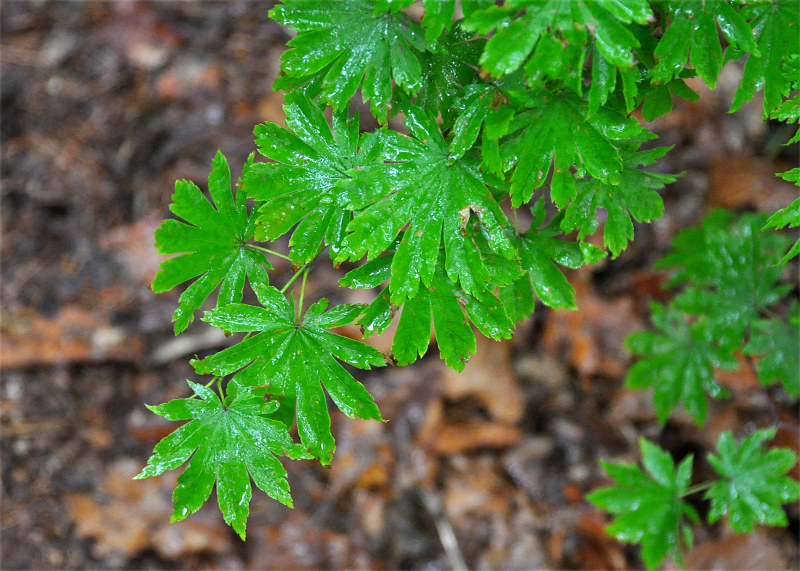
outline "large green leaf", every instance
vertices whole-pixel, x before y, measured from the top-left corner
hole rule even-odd
[[[392,303],[399,305],[416,294],[421,285],[426,288],[431,285],[440,250],[444,245],[446,274],[467,293],[479,296],[492,287],[489,283],[489,273],[480,250],[479,240],[484,238],[492,250],[509,259],[516,259],[516,253],[504,230],[509,222],[484,182],[477,163],[478,159],[472,154],[456,159],[441,134],[434,118],[420,107],[404,106],[405,121],[413,138],[394,136],[385,146],[387,163],[359,171],[361,185],[374,189],[373,194],[362,196],[363,211],[357,214],[348,227],[348,233],[337,261],[367,257],[371,259],[382,253],[400,236],[393,261],[391,283]]]
[[[694,508],[681,499],[689,487],[691,481],[693,460],[691,454],[683,459],[677,467],[668,453],[645,439],[640,439],[640,445],[645,473],[637,465],[600,462],[615,482],[615,486],[598,489],[587,494],[587,500],[596,506],[617,515],[607,531],[621,542],[642,544],[642,557],[648,569],[655,569],[668,555],[682,565],[682,547],[684,543],[691,547],[692,531],[685,518],[698,523],[699,517]]]
[[[782,98],[789,95],[790,91],[800,75],[800,61],[797,56],[800,39],[800,26],[798,26],[798,14],[800,14],[800,0],[775,0],[749,3],[741,10],[741,14],[748,20],[755,36],[760,58],[751,53],[745,65],[743,76],[732,102],[731,111],[736,111],[758,91],[763,89],[765,114],[780,106]]]
[[[663,424],[680,401],[699,426],[704,423],[707,412],[707,393],[716,398],[724,392],[714,379],[714,368],[735,369],[739,365],[730,347],[719,346],[705,321],[688,322],[685,315],[673,306],[666,308],[654,302],[651,306],[652,320],[659,332],[637,331],[627,338],[625,344],[635,354],[643,357],[631,367],[626,378],[626,386],[633,388],[654,387],[653,399],[657,416]]]
[[[268,386],[270,394],[276,394],[295,401],[297,425],[301,440],[308,450],[324,464],[329,464],[335,447],[330,428],[330,419],[323,386],[339,409],[351,418],[380,419],[380,413],[371,395],[338,361],[363,369],[386,364],[384,356],[375,349],[361,342],[326,331],[353,321],[365,309],[360,305],[340,305],[326,311],[328,301],[324,298],[312,305],[300,321],[295,317],[293,305],[275,287],[265,285],[254,288],[262,307],[240,304],[230,304],[205,313],[203,320],[226,331],[255,333],[251,337],[202,360],[193,362],[196,372],[224,375],[245,369],[235,377],[240,383],[252,386]]]
[[[287,129],[272,123],[261,124],[255,127],[256,142],[262,154],[275,162],[254,164],[245,180],[246,194],[260,202],[256,233],[258,239],[273,240],[281,236],[297,225],[290,240],[292,262],[300,264],[313,260],[324,244],[329,244],[332,258],[336,253],[344,236],[344,230],[350,219],[348,189],[353,179],[346,174],[348,170],[361,167],[376,159],[380,148],[375,136],[359,137],[359,116],[357,112],[348,120],[346,112],[333,112],[332,129],[328,124],[321,109],[302,93],[287,94],[285,108]]]
[[[633,52],[640,44],[630,29],[631,23],[646,24],[652,13],[646,0],[615,0],[604,2],[577,0],[566,2],[562,0],[519,0],[507,3],[502,7],[493,6],[470,12],[463,26],[468,30],[486,34],[496,28],[480,60],[481,65],[496,77],[508,74],[521,67],[540,42],[550,34],[559,33],[559,42],[565,33],[575,42],[574,31],[578,29],[581,45],[588,37],[584,30],[589,30],[599,50],[607,60],[617,66],[630,67],[634,62]]]
[[[659,59],[657,66],[651,71],[651,76],[654,81],[665,83],[677,77],[690,60],[700,77],[713,89],[723,63],[722,48],[717,27],[718,26],[733,49],[743,52],[750,52],[756,57],[760,55],[755,43],[751,28],[745,20],[730,4],[727,0],[682,0],[678,2],[660,2],[654,3],[656,7],[665,6],[672,21],[667,27],[653,54]]]
[[[403,12],[385,12],[373,3],[365,0],[285,0],[270,11],[270,16],[285,25],[291,26],[298,34],[286,44],[290,49],[283,54],[281,67],[287,78],[276,81],[274,88],[279,89],[310,83],[321,92],[323,98],[338,110],[345,109],[360,86],[365,101],[370,100],[373,113],[385,123],[392,94],[392,80],[409,92],[415,92],[421,85],[421,71],[420,56],[426,47],[425,32]]]
[[[616,143],[641,134],[642,128],[636,120],[606,108],[600,108],[590,116],[585,102],[573,94],[530,91],[513,93],[528,109],[514,119],[509,129],[510,133],[518,133],[502,144],[502,150],[509,165],[515,165],[510,191],[514,208],[530,199],[535,189],[544,185],[552,168],[551,194],[553,201],[562,209],[576,194],[575,177],[590,176],[610,184],[618,184],[624,166]]]
[[[557,239],[562,233],[560,226],[564,213],[558,214],[544,226],[541,226],[546,217],[544,199],[539,199],[532,208],[534,218],[529,228],[523,235],[514,238],[514,242],[520,254],[520,265],[526,273],[511,284],[500,289],[499,296],[510,318],[515,322],[524,319],[534,310],[534,293],[547,307],[576,309],[574,290],[556,264],[575,269],[581,266],[584,260],[578,243]]]
[[[255,217],[248,214],[244,194],[237,190],[235,200],[231,192],[231,177],[226,157],[218,151],[207,183],[213,204],[194,183],[185,180],[177,181],[169,210],[186,222],[171,219],[164,221],[155,233],[155,244],[160,255],[182,254],[164,261],[151,286],[155,292],[167,291],[179,284],[198,277],[182,294],[173,318],[176,335],[185,329],[193,319],[193,313],[219,285],[218,304],[222,304],[241,301],[245,278],[252,284],[268,282],[267,268],[272,269],[264,254],[249,247],[247,243],[254,235]],[[252,154],[242,171],[244,178],[252,165]]]
[[[188,382],[197,398],[176,399],[160,405],[147,407],[155,413],[172,421],[190,420],[164,438],[155,446],[154,453],[136,479],[148,478],[178,467],[188,460],[188,465],[177,481],[173,496],[174,509],[171,521],[180,521],[198,510],[208,499],[216,480],[218,503],[225,520],[244,540],[252,490],[250,477],[269,496],[292,508],[286,471],[276,456],[285,455],[297,459],[310,457],[299,444],[294,444],[284,424],[267,416],[278,408],[277,401],[264,401],[265,390],[239,386],[235,381],[228,384],[228,393],[224,402],[210,389],[199,384]]]
[[[800,499],[800,485],[786,474],[797,462],[797,457],[793,451],[787,448],[765,449],[762,444],[775,436],[775,429],[757,431],[737,444],[729,430],[721,434],[717,446],[719,455],[710,454],[708,458],[714,469],[721,477],[705,494],[705,498],[711,500],[709,522],[713,523],[726,514],[730,525],[738,533],[752,532],[756,524],[775,526],[786,526],[788,522],[782,505]]]
[[[596,212],[600,207],[606,210],[607,218],[603,226],[603,242],[615,258],[627,245],[628,241],[634,238],[634,230],[632,219],[638,222],[649,222],[661,216],[663,212],[663,201],[656,191],[676,180],[677,175],[649,172],[637,169],[641,165],[650,165],[672,148],[670,147],[656,148],[637,153],[638,142],[623,149],[622,156],[623,167],[618,184],[610,184],[597,179],[584,179],[577,182],[577,191],[575,199],[567,207],[562,229],[567,233],[579,229],[578,240],[583,240],[598,229],[600,223]]]
[[[691,284],[674,300],[675,306],[690,314],[705,316],[712,337],[727,345],[738,345],[749,327],[764,309],[779,301],[792,286],[778,283],[783,269],[780,263],[781,255],[789,241],[788,237],[772,232],[760,231],[766,221],[765,215],[745,214],[734,220],[731,214],[724,211],[714,211],[699,226],[680,233],[673,241],[672,251],[655,265],[660,268],[671,268],[675,271],[668,283],[674,285],[686,283]]]

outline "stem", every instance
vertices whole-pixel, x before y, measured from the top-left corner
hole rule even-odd
[[[260,251],[264,253],[270,254],[285,260],[290,260],[289,256],[283,254],[273,250],[252,244],[249,243],[244,246],[249,249]]]
[[[290,279],[280,291],[284,295],[286,291],[294,282],[300,275],[308,266],[311,262],[302,266],[296,271]]]
[[[296,309],[296,321],[299,322],[300,316],[302,312],[303,303],[304,299],[304,295],[308,273],[309,273],[309,269],[308,265],[305,265],[303,273],[303,279],[301,285],[300,296],[298,305]]]
[[[518,237],[520,234],[520,226],[518,218],[517,209],[512,209],[514,220],[515,233]]]
[[[685,497],[689,495],[710,489],[714,485],[715,481],[712,480],[695,485],[688,488],[681,494],[681,497]]]

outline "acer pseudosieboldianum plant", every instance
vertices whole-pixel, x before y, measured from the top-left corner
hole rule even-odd
[[[159,443],[139,478],[151,477],[187,463],[174,492],[174,521],[199,510],[215,486],[223,518],[244,538],[253,484],[289,507],[292,501],[281,456],[331,463],[335,449],[327,397],[347,416],[381,420],[378,404],[344,365],[359,369],[412,363],[429,351],[432,327],[445,364],[459,371],[476,347],[475,333],[502,340],[511,337],[515,324],[533,312],[536,300],[552,308],[575,308],[574,291],[561,270],[619,255],[633,237],[633,221],[648,222],[662,215],[663,203],[658,191],[677,177],[645,170],[670,149],[645,143],[656,137],[641,124],[671,111],[673,97],[697,98],[684,79],[698,76],[713,89],[724,62],[742,59],[745,68],[730,111],[763,91],[765,117],[795,124],[800,116],[800,2],[704,0],[510,0],[500,5],[488,0],[423,0],[420,21],[406,13],[410,0],[284,0],[269,15],[293,30],[274,88],[285,92],[286,128],[268,122],[255,127],[255,144],[264,161],[249,157],[236,181],[222,152],[213,159],[207,195],[190,181],[177,181],[169,219],[155,232],[158,251],[170,255],[152,284],[157,293],[188,283],[174,316],[175,334],[183,332],[209,296],[217,302],[201,319],[227,332],[244,334],[235,345],[191,364],[208,382],[189,384],[194,395],[149,408],[170,421],[187,421]],[[657,418],[663,423],[680,403],[702,425],[708,400],[724,393],[713,377],[714,369],[738,367],[737,355],[746,355],[764,385],[779,383],[793,397],[798,396],[798,310],[784,300],[793,287],[781,281],[782,271],[800,248],[774,229],[800,224],[800,199],[772,216],[713,214],[699,227],[681,234],[663,266],[676,268],[672,285],[684,286],[670,306],[653,305],[654,331],[638,332],[627,343],[640,358],[627,376],[630,387],[652,387]],[[609,529],[619,540],[642,544],[645,564],[655,568],[668,554],[679,560],[699,517],[684,496],[701,490],[711,502],[709,522],[725,516],[736,531],[787,523],[782,504],[798,499],[800,487],[785,475],[797,460],[791,450],[765,447],[775,430],[768,428],[747,436],[723,434],[709,459],[719,479],[691,487],[692,457],[678,462],[648,440],[641,443],[643,465],[603,464],[616,485],[590,493],[589,500],[617,516]],[[330,306],[326,299],[308,300],[304,291],[310,267],[325,261],[357,263],[340,281],[342,287],[376,289],[373,303]],[[360,324],[365,338],[382,331],[398,320],[390,356],[330,330],[348,323]],[[280,289],[270,283],[271,258],[288,258],[295,273]],[[381,128],[366,133],[353,103],[358,91]],[[277,252],[270,243],[289,234],[289,252]],[[242,304],[244,288],[254,291],[258,305]],[[404,133],[388,127],[391,118],[402,118]],[[800,168],[781,175],[797,183]],[[604,250],[588,240],[600,231]]]

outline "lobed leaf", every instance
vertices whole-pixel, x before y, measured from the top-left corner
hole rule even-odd
[[[188,461],[186,468],[178,478],[173,497],[175,507],[170,521],[180,521],[196,511],[207,501],[216,481],[218,504],[225,520],[244,540],[250,500],[252,495],[251,477],[258,488],[287,506],[293,507],[286,472],[277,457],[284,454],[291,458],[309,458],[304,449],[293,442],[285,426],[266,415],[276,410],[276,404],[264,401],[264,390],[240,386],[235,382],[228,384],[228,394],[224,403],[210,388],[188,381],[197,399],[177,399],[149,409],[169,420],[190,420],[157,443],[151,457],[144,468],[134,479],[141,479],[159,475]]]
[[[235,198],[231,192],[230,171],[226,157],[218,150],[207,182],[211,199],[207,199],[195,184],[185,180],[177,181],[169,210],[184,221],[166,219],[155,232],[155,243],[158,253],[163,255],[180,254],[163,262],[151,285],[154,292],[167,291],[182,283],[197,278],[179,297],[179,304],[173,316],[175,335],[184,330],[193,319],[193,314],[219,285],[217,304],[240,302],[246,278],[251,284],[268,283],[267,269],[272,269],[264,254],[248,247],[247,242],[253,238],[255,227],[255,217],[247,212],[244,194],[237,192]],[[243,176],[245,178],[252,167],[252,154],[244,167]]]

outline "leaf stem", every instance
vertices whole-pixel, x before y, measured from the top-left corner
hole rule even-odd
[[[298,305],[296,309],[296,321],[299,322],[300,316],[302,314],[302,310],[305,290],[309,268],[307,264],[303,272],[303,279],[301,285],[300,296]]]
[[[249,243],[244,245],[246,248],[259,251],[265,253],[270,254],[285,260],[290,260],[290,257],[276,251]]]
[[[293,275],[280,291],[283,295],[288,289],[300,275],[308,266],[310,264],[305,264],[299,268]]]
[[[710,489],[715,483],[715,480],[710,480],[690,487],[683,491],[680,497],[684,497],[700,492]]]

